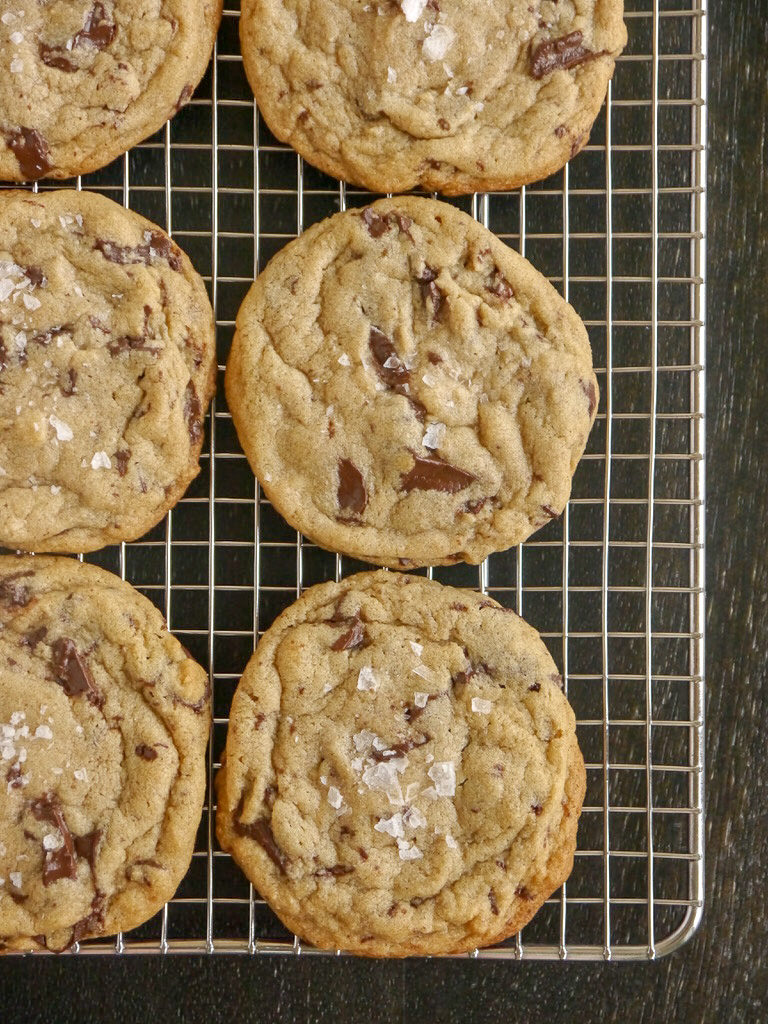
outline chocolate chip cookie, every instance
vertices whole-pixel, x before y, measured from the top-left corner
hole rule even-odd
[[[202,808],[206,781],[205,754],[210,718],[208,677],[170,633],[157,609],[125,582],[100,569],[68,558],[17,558],[0,556],[0,950],[60,950],[78,941],[135,927],[156,913],[174,893],[189,864]]]
[[[481,190],[505,190],[540,179],[558,170],[586,144],[619,55],[626,42],[622,0],[406,0],[351,4],[330,0],[283,2],[276,0],[243,0],[240,26],[244,66],[264,118],[273,133],[324,172],[378,192],[406,191],[417,186],[451,195]]]
[[[48,0],[16,0],[2,5],[0,32],[0,179],[15,181],[71,177],[100,168],[152,134],[189,101],[208,64],[221,15],[221,0]]]
[[[378,571],[311,588],[274,622],[247,666],[233,701],[224,762],[217,778],[219,840],[289,929],[320,947],[378,956],[461,952],[498,942],[522,928],[571,871],[586,774],[576,738],[574,715],[561,689],[561,677],[535,629],[488,597],[416,577]]]
[[[442,202],[402,196],[335,216],[313,227],[279,253],[259,277],[241,307],[226,376],[228,402],[243,448],[268,497],[287,521],[321,546],[375,563],[396,567],[481,561],[490,553],[520,542],[562,511],[597,408],[598,394],[587,333],[577,314],[530,264],[466,214]]]
[[[87,551],[145,534],[178,500],[197,473],[204,417],[215,383],[215,341],[212,312],[204,284],[180,249],[155,225],[98,194],[70,191],[33,193],[14,191],[0,194],[0,414],[0,545],[15,549],[57,552]]]

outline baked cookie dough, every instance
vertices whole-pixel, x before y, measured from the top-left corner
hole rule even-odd
[[[596,411],[598,394],[587,333],[579,317],[539,272],[473,219],[448,204],[420,198],[401,197],[333,216],[285,247],[259,276],[240,309],[226,376],[227,401],[246,455],[267,496],[287,521],[321,546],[371,562],[399,568],[464,561],[475,563],[522,540],[562,511]]]
[[[556,172],[586,144],[619,55],[626,42],[622,0],[407,0],[364,3],[335,0],[243,0],[240,27],[245,70],[270,131],[322,171],[378,192],[406,191],[418,186],[452,195],[476,191],[511,189]]]
[[[156,131],[190,99],[209,62],[222,11],[222,0],[45,0],[13,0],[2,5],[0,29],[0,179],[15,181],[72,177],[102,167]]]
[[[157,912],[174,893],[189,864],[202,809],[206,780],[205,752],[210,720],[208,677],[168,631],[158,610],[126,583],[101,569],[67,558],[18,558],[0,557],[0,949],[22,951],[44,948],[58,952],[81,940],[136,927]]]
[[[212,312],[204,284],[182,252],[157,226],[97,194],[66,190],[36,194],[16,191],[0,193],[0,492],[0,545],[13,549],[59,552],[88,551],[145,534],[179,499],[198,472],[205,413],[215,386],[215,338]]]
[[[224,762],[217,778],[219,840],[288,928],[319,947],[379,956],[462,952],[500,941],[522,928],[571,871],[586,774],[576,738],[574,717],[552,659],[533,627],[485,596],[416,577],[378,571],[311,588],[274,622],[247,666],[232,705]]]

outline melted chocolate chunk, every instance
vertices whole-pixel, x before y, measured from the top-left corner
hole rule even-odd
[[[583,46],[583,33],[578,30],[556,39],[546,40],[542,42],[532,50],[530,58],[530,69],[532,76],[536,79],[540,79],[559,69],[569,70],[580,65],[596,59],[606,54],[606,51],[594,52],[587,49]]]
[[[6,774],[6,781],[9,789],[14,789],[21,788],[22,784],[22,773],[20,764],[18,762],[10,767]]]
[[[254,730],[258,730],[261,726],[265,720],[266,716],[261,712],[256,715],[254,722]]]
[[[41,42],[39,46],[39,53],[42,61],[48,66],[70,73],[78,70],[78,65],[69,59],[66,55],[84,46],[99,51],[106,49],[113,41],[117,32],[117,26],[108,19],[103,3],[97,2],[87,14],[83,28],[63,47],[51,46]]]
[[[31,570],[14,573],[0,579],[0,602],[11,607],[26,607],[32,599],[32,594],[29,587],[18,582],[21,579],[32,577],[35,573]]]
[[[245,799],[244,794],[240,799],[233,818],[233,827],[236,834],[253,840],[259,843],[282,874],[286,873],[290,861],[278,845],[272,832],[269,819],[262,817],[251,823],[243,823],[240,819]]]
[[[314,873],[314,876],[320,878],[326,878],[330,877],[337,878],[352,873],[355,869],[350,865],[337,864],[331,867],[325,867],[320,869]]]
[[[331,646],[332,651],[353,650],[364,646],[366,642],[367,638],[364,626],[358,614],[352,621],[352,625],[344,633],[343,632]]]
[[[135,754],[146,761],[154,761],[158,756],[157,752],[152,746],[144,744],[138,744],[135,748]]]
[[[498,904],[497,903],[495,893],[493,888],[491,888],[488,893],[488,897],[491,910],[492,914],[498,916],[499,912]]]
[[[581,384],[583,390],[588,399],[589,405],[589,413],[590,419],[593,415],[597,404],[597,397],[594,382],[590,380],[589,382],[582,381]]]
[[[522,899],[527,900],[532,900],[533,897],[526,887],[521,885],[517,887],[515,891],[515,895]]]
[[[6,347],[1,337],[0,340],[0,371],[4,370],[8,364],[8,352]]]
[[[103,239],[97,239],[94,244],[94,248],[103,254],[105,259],[119,265],[138,264],[151,265],[154,260],[161,259],[166,261],[172,270],[179,272],[182,266],[180,252],[171,240],[164,234],[158,231],[148,232],[149,237],[144,244],[132,247],[124,246],[112,241]]]
[[[90,702],[96,706],[101,707],[103,703],[103,699],[96,687],[88,666],[71,639],[62,637],[55,640],[52,645],[53,661],[56,682],[63,688],[68,697],[73,697],[84,694]]]
[[[431,737],[426,734],[423,734],[417,738],[409,737],[383,750],[379,750],[373,749],[370,755],[371,759],[377,762],[385,762],[389,760],[403,756],[413,749],[420,747],[430,742]]]
[[[22,174],[26,180],[32,181],[43,177],[53,169],[48,145],[45,139],[37,130],[21,126],[17,129],[7,130],[4,133],[7,144],[15,156]]]
[[[389,387],[399,391],[410,381],[411,374],[399,357],[392,342],[376,327],[372,325],[369,335],[369,348],[375,362],[376,371],[381,380]]]
[[[95,934],[100,934],[104,921],[105,899],[104,894],[97,891],[92,901],[90,913],[74,925],[70,942],[71,945],[78,943],[88,936]]]
[[[439,272],[433,267],[426,265],[422,274],[417,277],[424,302],[431,301],[433,308],[433,318],[439,320],[443,312],[446,301],[446,297],[435,281]]]
[[[463,504],[463,511],[469,514],[476,514],[481,511],[485,504],[492,498],[486,497],[474,500],[469,500]]]
[[[535,816],[540,816],[543,811],[543,805],[538,804],[531,805],[531,809]]]
[[[359,515],[365,510],[367,503],[367,494],[362,475],[357,467],[348,458],[338,460],[338,479],[337,498],[340,509],[345,509]]]
[[[495,268],[490,283],[486,286],[487,290],[499,298],[504,301],[508,301],[514,297],[514,291],[511,285],[498,268]]]
[[[64,334],[71,334],[74,326],[68,323],[67,325],[60,325],[49,328],[46,331],[35,334],[29,338],[29,343],[38,344],[45,346],[49,345],[53,338],[58,337]]]
[[[529,686],[528,689],[529,692],[540,692],[541,688],[541,683],[535,682]]]
[[[442,694],[439,693],[435,694],[429,694],[427,697],[427,703],[422,707],[414,705],[406,705],[404,712],[405,720],[410,723],[414,721],[418,718],[425,712],[430,701],[442,696]]]
[[[32,814],[37,821],[46,822],[58,830],[63,840],[62,846],[55,850],[46,850],[44,854],[43,875],[43,885],[47,886],[62,878],[75,879],[77,875],[76,866],[75,849],[72,835],[63,816],[60,805],[56,797],[49,793],[31,803]]]
[[[554,519],[558,517],[559,513],[549,506],[547,505],[543,505],[542,510],[549,519]]]
[[[78,857],[88,861],[92,873],[93,873],[97,850],[102,834],[101,830],[97,829],[87,834],[74,837],[74,845],[75,851]]]
[[[434,490],[452,494],[462,490],[471,485],[477,479],[474,475],[446,462],[437,456],[425,457],[413,454],[414,466],[401,477],[401,489],[408,493],[416,489],[421,490]]]
[[[33,651],[34,651],[38,644],[44,639],[47,634],[47,628],[45,625],[38,627],[22,637],[20,643]]]
[[[361,215],[370,235],[375,238],[381,237],[392,226],[396,225],[398,230],[413,240],[410,231],[412,220],[405,215],[397,211],[390,211],[383,217],[370,207],[366,207]]]
[[[175,111],[178,112],[187,104],[188,104],[193,94],[194,90],[193,86],[187,83],[183,88],[175,106]]]
[[[184,412],[184,417],[186,422],[191,443],[195,445],[201,441],[203,433],[202,411],[202,407],[194,385],[190,380],[187,386],[185,393]]]
[[[25,267],[25,275],[34,287],[44,287],[47,283],[47,278],[41,268],[35,266]]]
[[[132,452],[130,449],[123,449],[116,451],[113,457],[119,476],[123,478],[126,474],[128,465]]]

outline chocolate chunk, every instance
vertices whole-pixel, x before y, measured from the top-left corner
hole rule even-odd
[[[274,784],[270,784],[265,787],[263,798],[264,803],[271,809],[274,805],[275,800],[278,792],[277,788]]]
[[[29,338],[29,343],[47,346],[53,338],[58,337],[64,334],[71,334],[73,329],[73,325],[68,324],[64,325],[58,325],[47,329],[46,331],[37,333]]]
[[[152,761],[156,759],[158,755],[156,750],[151,745],[139,744],[135,746],[135,754],[146,761]]]
[[[193,94],[194,90],[193,86],[187,83],[183,88],[175,106],[175,111],[179,112],[184,106],[188,104]]]
[[[607,51],[594,52],[587,49],[583,46],[583,33],[578,30],[556,39],[546,40],[542,42],[532,50],[530,58],[530,69],[532,76],[536,79],[540,79],[559,69],[569,70],[605,55]]]
[[[414,721],[424,713],[430,701],[436,699],[443,695],[440,693],[427,695],[427,703],[422,707],[414,705],[407,705],[404,710],[404,716],[406,721],[410,723]]]
[[[480,610],[487,608],[499,609],[498,603],[491,601],[482,601],[479,605]]]
[[[11,607],[26,607],[32,599],[32,594],[28,586],[17,581],[34,576],[34,571],[28,570],[8,575],[0,580],[0,602]]]
[[[47,278],[41,268],[35,266],[25,267],[25,275],[34,287],[44,287],[47,283]]]
[[[43,177],[55,167],[51,162],[49,148],[45,138],[36,130],[21,126],[17,129],[7,130],[4,133],[7,144],[16,157],[22,174],[26,180],[33,181]]]
[[[75,394],[78,376],[76,371],[71,368],[67,372],[66,380],[61,386],[61,391],[64,396],[69,397]]]
[[[41,60],[46,66],[69,73],[74,72],[78,70],[78,65],[63,55],[67,52],[60,47],[40,42],[38,48],[38,52]]]
[[[164,233],[157,231],[144,233],[146,240],[144,244],[136,246],[123,246],[113,241],[102,239],[97,239],[94,244],[94,248],[103,254],[105,259],[119,265],[139,264],[150,265],[156,260],[160,259],[166,261],[172,270],[179,272],[182,266],[180,252],[171,240]]]
[[[442,117],[438,119],[438,125],[441,130],[448,131],[450,130],[450,124],[446,119]]]
[[[38,644],[44,639],[47,634],[47,628],[45,625],[38,627],[22,637],[20,641],[22,645],[27,646],[30,650],[34,651]]]
[[[581,380],[581,385],[584,392],[588,399],[589,405],[589,413],[590,419],[593,415],[597,404],[597,397],[594,382],[591,380],[587,382]]]
[[[481,511],[487,502],[491,500],[488,496],[483,498],[474,500],[469,500],[464,503],[463,510],[464,511],[469,514],[476,514]]]
[[[350,865],[335,864],[335,866],[322,868],[313,873],[315,877],[324,878],[331,877],[335,878],[352,873],[355,869]]]
[[[541,684],[539,682],[535,682],[529,686],[528,689],[529,692],[540,692],[541,688]]]
[[[159,346],[153,346],[145,344],[148,334],[142,335],[125,335],[112,340],[108,342],[107,348],[111,356],[116,357],[122,353],[127,352],[143,351],[155,355],[159,354],[161,350]]]
[[[423,457],[412,453],[414,460],[414,466],[401,477],[401,488],[408,493],[415,489],[422,490],[434,490],[452,494],[462,490],[471,485],[477,479],[474,475],[450,464],[437,456]]]
[[[428,361],[433,365],[440,365],[443,361],[442,357],[438,354],[432,351],[428,351],[427,354]]]
[[[549,519],[554,519],[558,517],[559,513],[548,505],[543,505],[542,510]]]
[[[47,886],[62,878],[76,879],[77,875],[74,844],[72,835],[63,816],[59,802],[55,796],[49,793],[31,803],[32,814],[37,821],[46,822],[58,830],[63,840],[62,846],[55,850],[44,850],[43,885]]]
[[[492,914],[498,916],[499,910],[496,899],[495,893],[493,888],[491,888],[488,893],[488,897],[491,910]]]
[[[367,638],[364,626],[358,614],[353,620],[351,625],[348,630],[341,634],[331,646],[332,651],[353,650],[364,646]]]
[[[115,463],[119,476],[123,478],[126,474],[129,461],[132,453],[131,449],[121,449],[114,453],[113,460]]]
[[[259,843],[282,874],[286,873],[290,861],[278,845],[272,832],[269,819],[262,817],[251,823],[243,823],[240,819],[245,799],[244,794],[240,799],[233,818],[233,827],[236,834],[253,840]]]
[[[6,781],[9,789],[17,789],[22,787],[22,773],[20,763],[17,762],[9,768],[6,774]]]
[[[0,371],[4,370],[8,364],[8,352],[6,347],[1,337],[0,340]]]
[[[201,441],[203,434],[203,426],[202,407],[194,385],[190,380],[187,386],[185,393],[184,412],[184,417],[186,422],[191,443],[195,445]]]
[[[533,897],[526,887],[521,885],[517,887],[515,891],[515,895],[522,899],[527,900],[532,900]]]
[[[73,697],[84,694],[91,703],[98,707],[102,707],[103,699],[96,687],[88,666],[71,639],[60,637],[52,645],[53,662],[56,682],[63,688],[68,697]]]
[[[435,320],[439,320],[442,315],[446,301],[446,297],[435,281],[439,273],[434,267],[426,265],[424,271],[416,278],[420,286],[422,297],[425,303],[431,301],[433,308],[432,316]]]
[[[74,837],[74,846],[77,856],[86,860],[89,864],[92,873],[93,874],[98,845],[102,835],[102,831],[97,829],[87,834]]]
[[[254,722],[254,730],[258,730],[261,726],[265,720],[266,716],[261,712],[256,715]]]
[[[535,816],[540,816],[543,811],[543,805],[538,804],[531,805],[531,809]]]
[[[486,285],[487,290],[499,298],[504,301],[508,301],[514,297],[514,291],[511,285],[498,268],[495,268],[491,278],[490,284]]]
[[[459,603],[452,603],[450,607],[453,610],[461,612],[464,612],[468,610],[467,606],[463,604]]]
[[[386,220],[382,217],[370,207],[366,207],[363,211],[362,218],[367,228],[370,235],[375,238],[381,237],[387,231],[388,227]]]
[[[429,735],[423,734],[417,738],[409,737],[383,750],[372,749],[370,756],[373,761],[380,762],[385,762],[389,760],[403,756],[413,749],[426,745],[431,739]]]
[[[388,387],[399,390],[410,381],[411,374],[399,357],[392,342],[376,327],[372,325],[369,335],[369,348],[375,362],[376,371],[380,378]]]
[[[338,461],[338,481],[337,498],[340,509],[347,509],[356,514],[360,514],[365,510],[367,503],[367,495],[362,475],[356,466],[349,459],[343,458]]]
[[[100,933],[104,922],[105,899],[104,894],[97,891],[92,901],[90,913],[74,925],[70,942],[72,945],[81,941],[86,937],[91,935]]]

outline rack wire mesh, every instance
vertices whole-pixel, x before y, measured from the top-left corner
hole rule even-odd
[[[565,513],[517,549],[493,555],[483,564],[428,571],[443,582],[476,587],[516,609],[541,631],[565,677],[587,766],[588,784],[573,875],[520,934],[500,946],[471,954],[480,959],[649,959],[677,949],[697,928],[703,909],[704,364],[706,113],[706,4],[683,0],[627,0],[629,40],[587,149],[558,175],[514,193],[478,195],[455,201],[532,261],[574,305],[588,326],[601,390],[599,413]],[[87,557],[129,580],[162,609],[173,631],[211,673],[215,717],[208,756],[209,789],[192,865],[174,899],[150,922],[113,940],[84,943],[76,953],[314,953],[284,929],[215,840],[213,779],[223,747],[231,696],[259,636],[304,587],[364,568],[348,558],[322,551],[291,530],[261,494],[241,451],[220,387],[212,407],[200,477],[167,519],[142,540]],[[340,209],[370,201],[370,195],[325,177],[275,140],[261,121],[243,72],[238,39],[238,11],[226,8],[211,69],[192,101],[162,132],[108,168],[71,184],[104,193],[168,228],[206,279],[215,308],[221,379],[239,305],[254,277],[276,251],[312,223]]]

